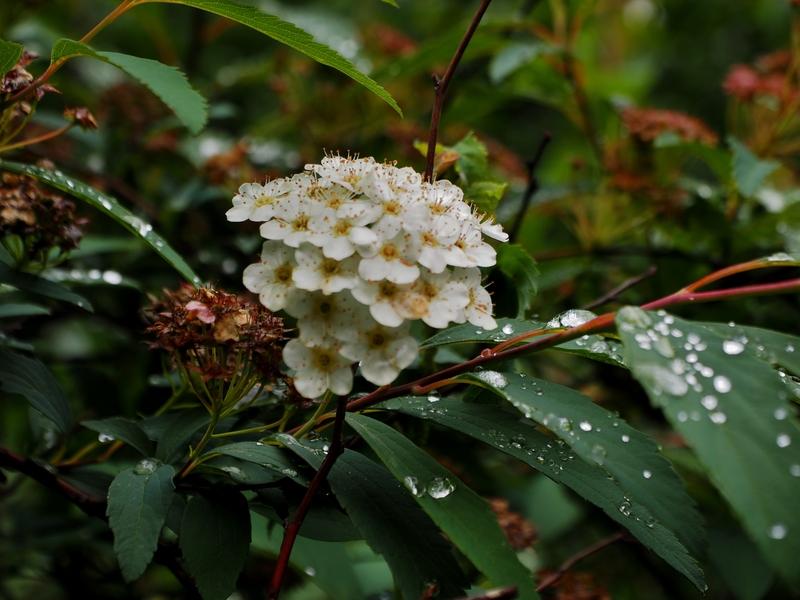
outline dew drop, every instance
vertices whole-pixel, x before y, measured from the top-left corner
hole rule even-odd
[[[776,540],[780,540],[785,538],[788,532],[786,527],[783,523],[778,523],[773,525],[769,528],[768,533],[769,537]]]
[[[688,418],[688,414],[684,411],[680,411],[679,413],[678,411],[677,417],[680,422],[686,422]]]
[[[800,464],[792,464],[790,468],[790,472],[792,476],[796,477],[800,477]]]
[[[630,516],[631,512],[631,503],[626,500],[621,503],[618,506],[619,511],[625,516]]]
[[[514,326],[510,324],[503,325],[502,332],[507,335],[510,335],[514,333]]]
[[[781,434],[777,436],[776,442],[779,447],[782,448],[788,447],[791,443],[791,437],[787,434]]]
[[[428,393],[427,398],[428,402],[433,403],[438,401],[441,399],[440,395],[438,391],[435,390]]]
[[[316,569],[310,566],[309,566],[304,569],[304,572],[310,577],[315,577],[316,575]]]
[[[121,283],[123,279],[121,274],[115,271],[108,270],[110,271],[105,271],[102,275],[102,279],[107,283],[113,285],[117,285]]]
[[[657,521],[654,517],[650,516],[646,516],[644,520],[645,525],[649,528],[653,528]]]
[[[590,422],[586,421],[582,421],[579,425],[580,429],[586,432],[592,431],[593,428]]]
[[[717,392],[722,393],[726,393],[730,391],[732,386],[730,380],[726,376],[722,375],[717,375],[713,380],[713,385]]]
[[[100,433],[98,436],[98,440],[100,443],[104,443],[114,441],[117,439],[110,435],[104,433]]]
[[[504,389],[508,385],[508,381],[504,375],[495,371],[482,371],[477,373],[477,377],[481,380],[499,389]]]
[[[651,471],[647,470],[644,470],[643,472],[643,476],[645,479],[649,479],[653,476],[652,475]]]
[[[706,395],[701,400],[701,404],[708,410],[714,410],[718,405],[718,400],[715,396],[711,395]]]
[[[406,476],[403,480],[404,485],[413,495],[417,497],[421,497],[425,494],[425,490],[424,486],[420,486],[416,477],[410,476]]]
[[[741,342],[733,340],[725,340],[723,343],[723,350],[726,354],[731,355],[737,355],[743,352],[745,348]]]
[[[152,459],[147,458],[140,461],[133,469],[134,473],[138,475],[150,475],[154,473],[161,465],[160,461]]]
[[[779,408],[774,411],[774,418],[777,420],[783,420],[787,418],[788,414],[788,410],[784,408]]]
[[[448,477],[434,477],[428,485],[427,491],[428,495],[435,499],[442,499],[450,495],[456,488],[455,484],[452,483]]]
[[[722,412],[714,412],[709,415],[711,420],[716,424],[722,424],[726,422],[727,416]]]
[[[794,346],[790,344],[789,344],[785,347],[785,351],[788,353],[793,353],[795,350]]]
[[[630,437],[627,435],[622,435],[621,438],[622,442],[626,443],[630,441]]]

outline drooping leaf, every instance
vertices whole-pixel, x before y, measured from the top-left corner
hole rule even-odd
[[[612,519],[623,526],[643,544],[688,578],[700,589],[704,587],[703,574],[697,563],[669,529],[659,522],[643,504],[633,501],[617,480],[610,478],[605,470],[589,464],[582,460],[569,448],[537,430],[532,426],[501,407],[488,404],[475,404],[442,399],[432,403],[426,397],[405,397],[384,402],[379,407],[435,422],[470,436],[522,461],[557,482],[565,485],[600,508]]]
[[[307,486],[309,482],[308,477],[298,470],[291,457],[285,450],[279,447],[258,442],[238,442],[218,447],[207,453],[207,455],[218,454],[230,456],[268,468],[283,476],[289,477],[301,485]]]
[[[153,231],[152,226],[133,214],[125,208],[114,198],[98,191],[85,184],[58,171],[53,171],[32,165],[28,165],[0,160],[0,168],[22,174],[28,175],[53,187],[83,200],[114,219],[139,237],[174,268],[188,281],[198,287],[201,281],[181,256],[170,247],[164,239]],[[6,267],[0,264],[0,281],[3,271]],[[81,299],[79,306],[86,305],[86,301]],[[46,282],[52,286],[52,282]]]
[[[137,579],[142,574],[149,563],[157,547],[159,536],[170,508],[174,487],[173,481],[174,469],[168,465],[162,465],[154,459],[144,459],[135,467],[122,471],[114,480],[109,488],[107,514],[111,528],[114,534],[114,551],[118,559],[124,579],[129,582]]]
[[[189,452],[188,445],[195,432],[210,423],[210,417],[205,408],[200,407],[182,413],[168,425],[158,442],[156,450],[156,458],[166,463],[172,463],[180,460]]]
[[[591,398],[569,388],[548,381],[535,379],[522,374],[483,371],[463,375],[458,378],[471,381],[494,391],[507,399],[527,417],[550,429],[580,457],[589,463],[600,466],[611,474],[630,497],[630,502],[643,504],[654,518],[676,534],[679,540],[695,555],[701,552],[705,544],[703,520],[685,489],[684,485],[667,460],[658,454],[658,446],[646,435],[631,427],[623,420],[594,403]]]
[[[526,311],[530,309],[533,299],[537,293],[537,280],[539,272],[535,261],[521,245],[515,244],[502,244],[498,247],[497,260],[497,267],[500,271],[516,289],[517,295],[517,317],[521,318],[525,316]]]
[[[390,427],[373,419],[361,415],[347,414],[347,421],[371,446],[398,481],[402,482],[433,521],[495,586],[518,585],[520,597],[534,599],[538,597],[531,573],[517,559],[488,504],[440,464],[402,435]]]
[[[226,600],[235,589],[236,582],[247,558],[251,539],[250,514],[246,499],[238,492],[228,492],[211,495],[196,494],[188,503],[183,514],[179,542],[186,568],[193,577],[204,600]]]
[[[734,336],[723,336],[709,329],[662,312],[654,313],[627,306],[617,313],[617,325],[625,347],[626,361],[655,406],[659,406],[677,431],[691,446],[770,564],[795,588],[800,589],[800,572],[797,568],[796,556],[800,555],[800,514],[795,508],[800,492],[800,432],[789,397],[789,388],[777,371],[745,348]]]
[[[64,286],[35,275],[16,270],[4,264],[0,264],[0,283],[8,285],[24,291],[55,299],[69,302],[92,313],[93,311],[91,304],[84,298],[72,292]]]
[[[57,381],[46,367],[36,359],[23,356],[4,348],[0,348],[0,382],[5,393],[15,393],[24,396],[33,407],[49,419],[67,436],[72,426],[72,416],[66,396]]]
[[[334,50],[325,45],[315,41],[311,35],[291,23],[283,21],[276,16],[263,13],[254,7],[246,5],[230,0],[146,0],[152,2],[161,2],[186,5],[206,11],[235,21],[262,33],[306,55],[320,63],[338,70],[374,93],[385,101],[402,116],[402,112],[390,94],[374,81],[360,71],[351,63]]]
[[[745,197],[749,198],[753,196],[763,184],[766,178],[781,165],[778,161],[760,159],[754,154],[741,142],[733,136],[728,136],[728,142],[733,152],[733,178],[740,193]]]
[[[24,49],[21,45],[3,40],[0,39],[0,79],[16,65],[22,55]]]
[[[50,314],[50,310],[47,308],[39,305],[26,303],[27,304],[10,303],[0,305],[0,318],[9,318],[23,316],[28,316]]]
[[[86,57],[102,61],[115,66],[141,82],[165,103],[187,127],[192,134],[198,134],[206,124],[208,113],[206,100],[190,85],[186,77],[180,70],[157,61],[113,52],[97,51],[82,43],[67,39],[61,39],[54,44],[51,53],[51,64],[57,64],[74,57]]]
[[[153,446],[146,434],[137,424],[121,417],[113,417],[108,419],[100,420],[85,421],[80,424],[92,430],[110,437],[124,442],[137,450],[146,457],[153,456]]]
[[[373,550],[385,558],[391,569],[397,586],[407,600],[416,600],[424,594],[426,581],[435,579],[439,585],[439,596],[446,598],[461,596],[469,583],[454,557],[452,551],[429,516],[423,511],[406,490],[390,473],[361,454],[347,450],[337,460],[327,479],[334,493],[348,513],[361,534]],[[315,468],[319,468],[324,457],[319,444],[284,435],[277,437]]]

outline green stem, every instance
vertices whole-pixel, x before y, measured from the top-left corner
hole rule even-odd
[[[193,448],[187,461],[175,476],[175,479],[179,479],[187,475],[199,462],[194,461],[207,444],[214,436],[213,435],[214,430],[218,422],[219,415],[213,412],[211,420],[207,429],[203,436],[195,448]]]
[[[328,404],[333,396],[332,392],[328,390],[322,400],[316,411],[310,420],[293,435],[298,438],[305,436],[316,424],[318,419],[324,412]]]

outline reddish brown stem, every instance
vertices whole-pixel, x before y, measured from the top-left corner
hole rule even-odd
[[[285,531],[277,562],[266,598],[270,600],[277,600],[288,565],[292,549],[300,529],[321,484],[326,478],[343,450],[342,432],[348,404],[346,396],[339,396],[335,416],[334,429],[328,453],[310,484],[306,493],[292,520]]]
[[[629,537],[627,531],[622,530],[608,537],[585,549],[576,554],[568,560],[555,572],[541,581],[537,587],[537,592],[540,592],[558,582],[570,568],[583,559],[611,545],[616,542]]]
[[[426,167],[423,180],[430,181],[433,175],[433,168],[441,114],[445,95],[450,82],[459,63],[473,35],[492,0],[482,0],[481,4],[473,18],[446,71],[444,77],[440,80],[434,75],[434,85],[435,95],[431,119],[426,160]]]
[[[614,288],[599,298],[583,306],[582,310],[590,310],[616,299],[623,292],[638,284],[642,281],[651,277],[657,272],[657,267],[651,265],[645,272],[638,275],[627,280],[618,286]]]

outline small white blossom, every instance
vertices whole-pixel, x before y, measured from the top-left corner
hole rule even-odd
[[[291,194],[280,198],[275,202],[274,217],[269,221],[262,224],[260,228],[261,237],[272,240],[283,240],[286,245],[296,248],[309,239],[311,235],[308,227],[310,220],[321,213],[325,206],[319,201],[304,194]]]
[[[240,222],[248,220],[259,222],[267,221],[273,217],[275,200],[293,190],[294,186],[290,180],[284,179],[276,179],[263,185],[256,183],[248,183],[242,184],[233,199],[233,207],[226,212],[227,221]]]
[[[310,220],[308,226],[311,233],[309,241],[323,250],[323,254],[327,257],[341,260],[353,255],[357,248],[367,248],[377,246],[378,240],[377,234],[367,227],[371,222],[371,216],[373,206],[362,202],[355,202],[340,206],[337,212],[330,208],[324,209],[321,213]]]
[[[349,360],[360,361],[361,373],[367,380],[376,385],[387,385],[395,379],[401,370],[409,366],[415,359],[418,353],[418,347],[416,341],[408,334],[409,324],[394,328],[386,327],[375,322],[372,327],[366,328],[356,332],[340,346],[339,352]]]
[[[286,307],[294,287],[292,275],[297,264],[294,258],[294,251],[278,241],[265,241],[262,246],[261,262],[252,264],[245,268],[243,279],[243,283],[248,290],[259,295],[260,302],[271,311],[277,311]]]
[[[284,348],[283,353],[284,362],[296,372],[294,376],[294,384],[299,393],[305,398],[317,398],[321,396],[328,390],[338,395],[348,394],[352,388],[352,372],[350,368],[350,360],[340,355],[332,345],[323,345],[311,347],[307,347],[299,339],[289,340]]]
[[[378,282],[369,282],[359,278],[354,288],[350,290],[354,298],[363,305],[369,306],[370,313],[377,322],[388,327],[397,327],[402,324],[405,318],[418,318],[411,316],[412,312],[408,309],[406,305],[410,299],[410,293],[412,289],[412,284],[406,284],[402,285],[393,283],[387,280],[382,280]]]
[[[298,266],[292,273],[293,280],[297,288],[309,291],[320,290],[327,295],[351,288],[355,285],[357,278],[358,257],[351,257],[341,261],[323,256],[322,250],[306,242],[294,253]]]
[[[496,322],[492,316],[492,305],[490,293],[481,285],[481,274],[479,268],[455,268],[453,274],[453,280],[466,286],[469,294],[469,302],[464,310],[464,317],[460,320],[456,319],[457,324],[468,321],[472,324],[485,330],[494,330],[497,326]]]
[[[327,341],[340,338],[358,326],[359,320],[365,317],[366,308],[358,302],[347,292],[326,295],[319,291],[300,294],[295,302],[285,307],[286,313],[298,319],[298,327],[301,341],[305,344],[311,346],[323,345]]]
[[[420,248],[410,234],[400,234],[391,239],[381,242],[375,255],[369,258],[362,258],[358,268],[358,276],[367,281],[379,281],[385,279],[397,284],[411,283],[419,277],[419,267],[415,264],[420,254]]]
[[[320,165],[306,164],[306,170],[316,173],[320,177],[320,182],[324,185],[338,184],[355,193],[361,193],[361,182],[367,174],[375,168],[376,162],[372,157],[361,159],[351,159],[332,155],[323,158]]]
[[[451,272],[447,270],[439,274],[431,273],[428,269],[423,269],[419,280],[415,282],[414,287],[404,305],[411,312],[409,318],[421,318],[426,324],[436,328],[446,328],[449,322],[463,322],[463,310],[469,303],[469,293],[467,287],[462,283],[450,280]]]

